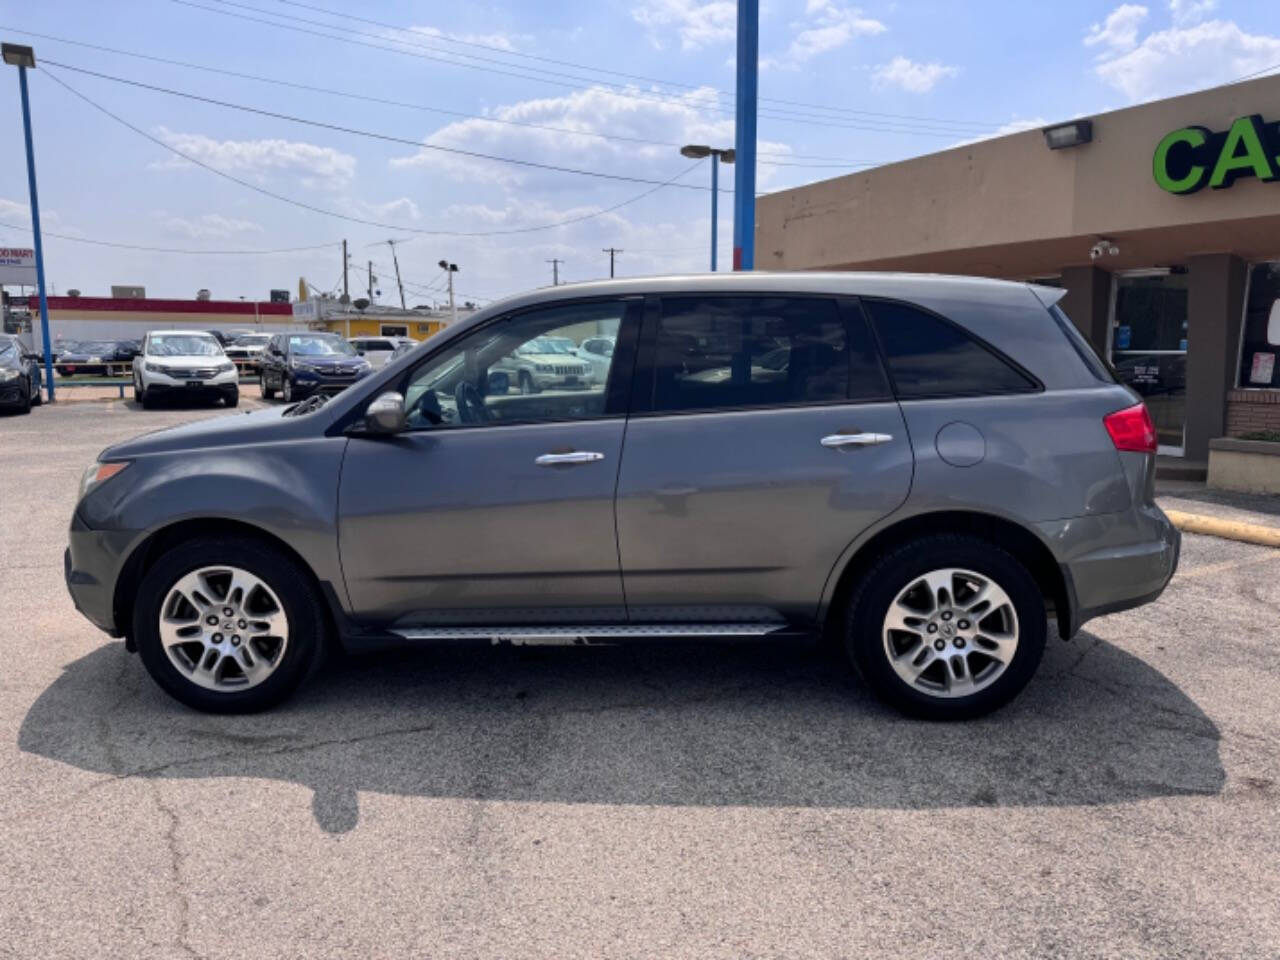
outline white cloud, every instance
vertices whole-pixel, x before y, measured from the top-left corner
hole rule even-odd
[[[448,32],[432,26],[411,26],[409,30],[431,37],[451,39],[464,42],[484,45],[514,52],[517,48],[517,39],[522,40],[526,38],[497,33],[477,34]],[[394,34],[388,34],[391,38],[395,38]]]
[[[174,148],[217,169],[230,173],[246,172],[262,180],[269,171],[296,175],[304,186],[334,189],[343,186],[352,180],[355,174],[357,162],[355,157],[331,148],[308,143],[273,139],[247,140],[216,140],[202,134],[176,132],[159,126],[155,131],[158,137]],[[186,167],[188,163],[177,157],[169,157],[153,165],[157,168]]]
[[[1104,57],[1094,69],[1098,77],[1134,101],[1166,96],[1223,83],[1266,69],[1280,63],[1280,36],[1247,33],[1232,21],[1211,20],[1184,27],[1174,27],[1149,34],[1131,49]]]
[[[683,50],[692,50],[732,40],[736,35],[737,4],[731,0],[710,0],[706,3],[695,0],[644,0],[641,4],[631,8],[632,20],[647,28],[652,44],[661,47],[661,34],[669,29],[674,30]]]
[[[797,32],[783,55],[776,57],[765,57],[760,64],[766,69],[774,67],[795,68],[819,55],[844,46],[857,37],[880,35],[889,29],[883,22],[867,16],[859,8],[840,5],[832,0],[807,0],[806,9],[808,20],[791,24]]]
[[[596,86],[560,96],[527,100],[497,108],[491,114],[496,119],[558,128],[550,130],[471,119],[448,124],[424,139],[427,144],[532,160],[542,163],[632,174],[649,179],[665,179],[689,164],[674,147],[605,139],[588,134],[601,133],[670,143],[708,143],[722,147],[734,144],[734,120],[729,114],[709,111],[708,104],[717,102],[712,89],[703,87],[677,98],[647,99],[637,87],[628,96]],[[610,197],[617,197],[619,184],[424,149],[392,160],[393,167],[444,171],[460,182],[494,183],[509,189],[536,186],[549,192],[582,195],[603,186]],[[786,144],[761,142],[763,149],[787,153]],[[637,192],[644,187],[631,184]]]
[[[225,239],[248,234],[264,234],[264,228],[256,222],[244,219],[228,217],[215,213],[206,214],[193,218],[171,215],[159,210],[156,214],[165,232],[193,239]]]
[[[1115,9],[1102,24],[1095,23],[1091,26],[1084,40],[1085,46],[1101,46],[1110,52],[1119,52],[1131,49],[1136,45],[1139,30],[1149,13],[1149,8],[1134,4],[1123,4]]]
[[[1175,24],[1181,26],[1191,25],[1200,21],[1217,7],[1217,0],[1170,0],[1169,7]]]
[[[932,90],[940,80],[958,75],[959,68],[934,62],[928,63],[916,63],[905,57],[897,56],[889,63],[877,67],[873,73],[873,83],[878,87],[896,87],[905,91],[915,93],[926,93]]]

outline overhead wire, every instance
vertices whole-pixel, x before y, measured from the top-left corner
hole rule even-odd
[[[394,224],[358,217],[321,207],[281,194],[235,176],[172,146],[156,136],[144,130],[80,92],[56,75],[56,71],[45,69],[43,74],[92,107],[144,138],[189,162],[222,178],[265,196],[319,214],[342,220],[399,232],[427,236],[482,237],[533,233],[556,228],[600,217],[637,202],[668,186],[690,186],[676,183],[704,161],[699,161],[665,181],[639,181],[654,184],[649,189],[620,202],[593,212],[563,219],[543,225],[482,231],[431,230],[399,224]]]
[[[311,251],[341,247],[341,241],[304,246],[269,249],[239,249],[235,250],[213,249],[176,248],[135,244],[97,239],[60,233],[41,229],[42,237],[51,237],[61,240],[107,247],[154,253],[190,255],[241,256],[271,255]],[[0,227],[31,234],[31,227],[0,221]]]
[[[499,125],[538,130],[573,136],[678,149],[682,143],[548,125],[465,112],[442,107],[380,97],[327,87],[313,85],[163,57],[26,30],[0,23],[0,30],[6,30],[54,42],[167,65],[267,84],[382,105]],[[770,150],[766,148],[757,151],[758,163],[771,166],[856,167],[875,166],[888,161],[849,160],[837,157]],[[782,161],[766,159],[774,156],[786,158]],[[811,164],[794,161],[820,161]]]

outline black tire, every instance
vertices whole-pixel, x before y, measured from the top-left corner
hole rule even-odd
[[[136,404],[142,405],[144,396],[144,392],[141,388],[140,384],[140,380],[136,374],[133,380],[133,397]]]
[[[229,392],[224,395],[225,404],[227,408],[234,408],[238,407],[239,401],[239,389]]]
[[[190,707],[209,713],[250,713],[272,708],[287,699],[307,676],[319,665],[326,645],[326,621],[321,599],[310,576],[289,556],[266,542],[244,537],[201,537],[180,545],[163,554],[146,572],[139,586],[133,616],[132,635],[144,665],[155,681],[171,696]],[[222,692],[199,687],[175,667],[164,650],[159,636],[158,617],[172,585],[193,569],[221,564],[234,565],[250,572],[268,584],[282,603],[289,622],[289,639],[282,660],[271,675],[260,684],[243,691]]]
[[[1047,613],[1042,592],[1032,575],[1020,561],[998,545],[971,535],[947,534],[915,539],[884,553],[862,577],[849,603],[845,627],[845,649],[851,664],[879,698],[905,713],[927,720],[961,720],[981,716],[1004,705],[1027,685],[1042,658],[1047,630]],[[994,681],[970,695],[947,700],[909,684],[895,672],[886,649],[882,629],[888,609],[901,591],[927,572],[951,566],[988,577],[1006,591],[1018,619],[1018,646],[1011,661]]]
[[[24,402],[18,407],[17,412],[22,415],[30,414],[33,403],[30,385],[29,383]]]
[[[263,398],[269,400],[274,399],[275,395],[275,388],[268,386],[268,379],[265,373],[260,373],[260,391]]]
[[[518,378],[518,386],[519,390],[522,395],[531,395],[537,392],[532,376],[528,371],[520,371]]]
[[[41,385],[32,381],[31,392],[32,390],[32,404],[35,406],[43,406],[43,400],[42,389]]]
[[[282,401],[287,404],[291,404],[295,399],[291,380],[287,374],[283,374],[281,380],[281,387]]]

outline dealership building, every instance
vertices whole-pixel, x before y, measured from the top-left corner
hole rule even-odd
[[[1210,440],[1280,428],[1280,76],[1272,76],[988,140],[765,196],[757,201],[756,268],[770,270],[896,270],[964,274],[1033,281],[1065,288],[1064,310],[1125,381],[1145,396],[1157,425],[1162,454],[1183,458],[1189,473],[1208,459]]]

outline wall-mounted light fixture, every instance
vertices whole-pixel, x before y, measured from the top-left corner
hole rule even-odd
[[[1080,119],[1063,124],[1047,127],[1042,130],[1048,147],[1052,150],[1064,149],[1090,143],[1093,137],[1092,126],[1092,121],[1088,119]]]

